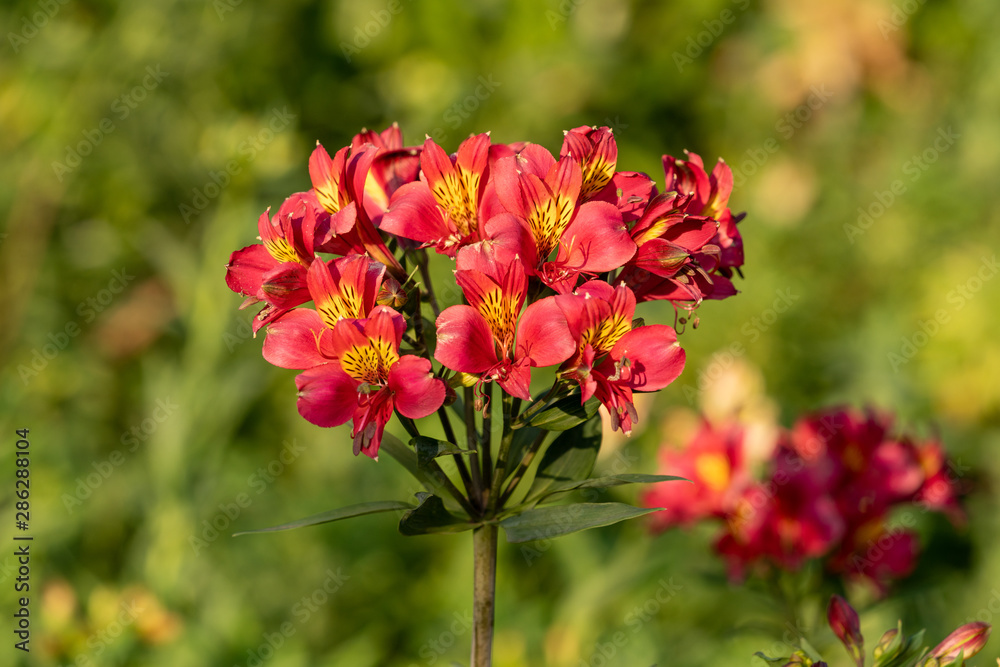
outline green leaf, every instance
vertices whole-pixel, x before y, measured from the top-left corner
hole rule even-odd
[[[401,519],[399,525],[399,532],[408,536],[432,533],[454,533],[474,529],[478,524],[470,523],[449,513],[445,508],[441,498],[432,494],[418,493],[419,505],[406,513]]]
[[[616,474],[613,475],[587,479],[579,481],[560,483],[551,486],[537,499],[540,500],[557,493],[581,489],[598,488],[604,488],[635,483],[644,484],[671,481],[690,481],[683,477],[653,474]]]
[[[508,542],[517,543],[556,537],[579,531],[613,524],[628,519],[644,515],[659,510],[655,508],[640,508],[622,503],[579,503],[568,505],[551,506],[526,510],[520,514],[502,520],[500,524],[505,530]]]
[[[516,464],[523,458],[525,451],[542,431],[530,426],[514,430],[510,449],[508,453],[508,461],[513,462],[509,468],[507,477],[510,477],[514,472],[516,468]]]
[[[384,452],[397,461],[431,493],[441,495],[447,493],[444,487],[434,474],[421,467],[416,452],[396,437],[386,432],[383,436],[379,452]]]
[[[418,467],[426,471],[429,465],[435,458],[446,455],[455,454],[467,454],[472,453],[472,450],[462,449],[451,443],[424,436],[419,436],[410,441],[416,451],[417,457]]]
[[[581,397],[579,393],[575,393],[557,401],[534,416],[529,422],[531,426],[551,431],[565,431],[586,422],[596,414],[600,404],[597,398],[593,397],[581,406]]]
[[[788,657],[777,657],[773,658],[768,656],[763,653],[758,651],[753,655],[768,664],[773,664],[784,663],[788,661]]]
[[[600,449],[602,434],[600,416],[595,416],[558,436],[548,447],[540,463],[528,497],[533,498],[544,496],[555,484],[566,484],[586,480],[592,472]]]
[[[284,524],[272,527],[235,533],[234,536],[281,531],[332,522],[364,515],[378,513],[403,510],[411,510],[415,507],[409,503],[398,501],[377,501],[353,505],[325,512]]]

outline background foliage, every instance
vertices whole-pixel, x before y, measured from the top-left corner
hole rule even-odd
[[[583,124],[611,125],[618,139],[620,168],[643,170],[662,181],[660,155],[689,149],[712,161],[722,155],[738,175],[731,208],[750,212],[742,227],[748,256],[740,296],[702,307],[700,326],[683,333],[689,367],[641,415],[647,429],[627,442],[609,438],[601,465],[615,472],[654,472],[659,442],[682,443],[697,408],[739,413],[763,427],[833,403],[872,404],[898,412],[901,424],[922,434],[940,432],[970,490],[970,524],[963,532],[920,517],[927,551],[915,576],[862,615],[864,634],[875,638],[898,617],[936,640],[970,616],[993,621],[1000,604],[995,455],[1000,442],[1000,347],[996,344],[1000,215],[995,190],[1000,158],[1000,9],[991,0],[867,0],[674,3],[567,0],[245,2],[35,0],[6,3],[0,11],[0,137],[2,432],[12,452],[15,427],[32,429],[32,665],[432,665],[467,660],[471,551],[467,535],[402,538],[389,514],[285,534],[230,538],[235,530],[266,526],[353,502],[408,497],[416,488],[394,464],[352,458],[346,429],[321,430],[297,417],[292,372],[268,366],[222,277],[229,252],[254,240],[258,213],[309,184],[306,161],[317,138],[333,150],[365,126],[378,129],[398,120],[410,145],[431,134],[450,151],[469,133],[491,130],[496,141],[532,140],[558,151],[564,129]],[[639,521],[544,543],[500,547],[497,665],[746,664],[755,649],[779,654],[794,628],[764,590],[728,585],[721,562],[707,556],[710,532],[671,532],[652,538]],[[14,609],[15,558],[4,548],[0,568],[2,609]],[[802,628],[817,645],[832,645],[833,636],[807,614]],[[12,480],[12,456],[4,455],[4,479]],[[647,321],[673,314],[646,308]],[[606,495],[634,501],[634,490]]]

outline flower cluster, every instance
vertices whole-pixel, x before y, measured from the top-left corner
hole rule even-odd
[[[727,560],[732,577],[741,579],[749,568],[771,565],[790,570],[798,569],[806,559],[822,558],[826,571],[853,580],[868,581],[884,593],[886,584],[912,572],[919,548],[911,513],[890,524],[890,511],[903,504],[914,504],[924,510],[945,512],[956,524],[964,519],[955,483],[941,445],[934,441],[918,443],[907,437],[893,436],[888,416],[841,408],[802,418],[789,431],[780,433],[768,463],[768,480],[756,482],[744,448],[744,432],[736,425],[716,427],[706,423],[685,450],[663,449],[662,472],[684,476],[694,484],[658,484],[643,497],[646,506],[666,508],[653,516],[657,530],[712,517],[724,519],[724,529],[714,549]]]
[[[721,299],[736,293],[730,279],[743,263],[742,241],[728,203],[733,183],[731,170],[721,160],[709,174],[696,154],[683,159],[664,156],[665,192],[646,174],[617,170],[617,147],[610,128],[581,127],[566,132],[558,159],[538,144],[493,144],[488,133],[469,137],[452,156],[429,138],[421,146],[405,147],[396,125],[380,133],[364,131],[332,156],[319,144],[308,161],[312,189],[291,195],[272,217],[267,210],[257,222],[260,242],[233,253],[228,266],[227,285],[246,298],[244,306],[262,304],[252,329],[266,329],[263,356],[276,366],[303,371],[297,378],[299,412],[314,425],[333,426],[353,421],[354,450],[376,458],[385,425],[395,412],[409,420],[437,412],[459,384],[495,382],[512,397],[531,401],[531,368],[558,366],[559,387],[578,387],[582,403],[595,396],[609,409],[614,426],[628,433],[637,418],[631,392],[659,390],[674,380],[683,368],[684,356],[672,327],[633,320],[637,302],[663,299],[688,312],[706,298]],[[438,312],[427,269],[427,248],[450,260],[465,302]],[[436,335],[433,349],[422,319],[425,301],[434,311]],[[419,267],[423,283],[413,279]]]

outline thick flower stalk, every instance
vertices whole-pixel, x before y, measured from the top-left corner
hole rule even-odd
[[[664,156],[666,195],[647,174],[618,170],[619,150],[609,127],[578,127],[565,132],[558,158],[537,143],[494,144],[488,132],[468,137],[451,156],[429,137],[419,146],[405,146],[398,126],[379,132],[365,130],[332,154],[318,143],[307,162],[311,189],[289,196],[273,217],[266,210],[258,219],[259,242],[231,254],[226,283],[249,304],[262,304],[253,331],[265,333],[261,354],[276,367],[296,370],[297,408],[306,420],[323,428],[349,424],[354,453],[377,459],[383,451],[401,462],[426,488],[415,500],[362,503],[278,527],[297,527],[376,512],[406,510],[398,527],[404,535],[473,530],[475,558],[473,666],[490,665],[498,528],[513,542],[537,539],[604,525],[650,512],[624,503],[552,504],[582,484],[598,487],[672,479],[662,475],[618,475],[590,478],[600,445],[598,404],[606,406],[613,427],[629,434],[641,420],[633,393],[661,391],[681,374],[686,358],[673,326],[637,319],[638,302],[664,298],[689,312],[704,298],[723,298],[736,293],[729,279],[742,263],[742,242],[728,204],[733,178],[722,161],[706,176],[696,155],[686,162]],[[430,259],[434,254],[454,283],[435,289]],[[464,433],[455,432],[455,417],[464,425]],[[928,495],[946,502],[939,489]],[[540,387],[539,377],[555,380]]]

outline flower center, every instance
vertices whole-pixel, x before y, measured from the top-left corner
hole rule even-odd
[[[328,294],[316,303],[317,310],[325,324],[332,329],[340,319],[349,318],[360,318],[362,314],[362,299],[356,288],[349,284],[343,284],[339,286],[340,294]]]
[[[478,232],[478,194],[480,182],[480,174],[457,168],[458,175],[446,174],[432,187],[432,192],[437,202],[444,210],[449,218],[453,221],[462,237]]]
[[[399,359],[398,353],[394,350],[391,342],[380,339],[375,339],[363,346],[353,346],[341,356],[340,363],[343,370],[354,379],[360,382],[376,385],[381,385],[385,383],[388,377],[389,370]]]

